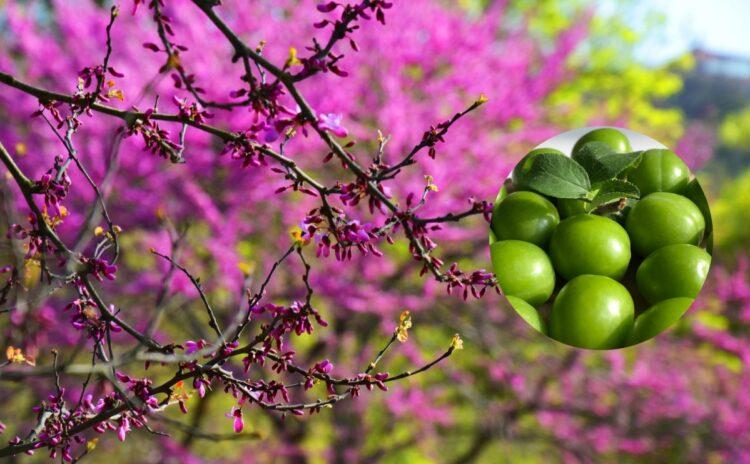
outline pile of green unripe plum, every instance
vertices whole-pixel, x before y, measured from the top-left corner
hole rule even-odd
[[[552,148],[536,148],[520,161],[502,187],[495,203],[491,222],[490,245],[493,270],[503,293],[512,307],[528,324],[551,338],[572,346],[590,349],[618,349],[648,340],[676,323],[689,308],[706,280],[711,261],[712,229],[710,213],[703,191],[685,163],[672,151],[666,149],[632,150],[628,136],[614,128],[599,128],[588,132],[577,141],[569,155]]]

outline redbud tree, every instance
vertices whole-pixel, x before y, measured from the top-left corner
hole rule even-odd
[[[700,403],[717,384],[689,380],[681,350],[730,343],[708,329],[686,338],[668,338],[630,364],[628,354],[581,354],[530,336],[501,305],[493,276],[485,271],[487,219],[498,185],[527,148],[559,131],[550,121],[545,99],[572,76],[565,63],[587,34],[588,16],[581,16],[549,40],[535,39],[523,23],[512,22],[503,3],[491,3],[478,18],[436,1],[309,1],[245,2],[135,0],[117,5],[7,2],[0,16],[0,157],[7,173],[2,185],[4,239],[0,318],[4,355],[0,369],[0,430],[6,438],[0,457],[42,453],[70,462],[95,452],[96,444],[146,439],[155,445],[149,459],[191,461],[195,439],[218,443],[243,438],[256,460],[311,457],[304,445],[327,420],[335,432],[322,456],[335,461],[374,460],[400,450],[405,444],[367,441],[368,435],[386,436],[394,425],[410,429],[403,443],[418,442],[423,455],[467,460],[484,452],[493,442],[526,438],[542,442],[574,461],[605,455],[660,456],[695,427],[641,427],[667,416],[682,424],[700,423],[713,434],[700,434],[691,456],[739,452],[742,442],[729,440],[716,451],[701,445],[730,429],[732,422],[680,408]],[[637,402],[654,389],[684,399],[660,413]],[[722,411],[738,412],[739,386]],[[609,400],[613,391],[624,391],[621,404]],[[742,381],[730,370],[728,386]],[[713,369],[707,359],[695,364]]]
[[[381,0],[357,2],[285,2],[247,7],[204,0],[180,3],[138,1],[109,9],[56,3],[49,8],[10,4],[4,16],[8,45],[2,55],[2,160],[8,174],[5,190],[8,253],[2,315],[9,320],[3,378],[28,382],[38,400],[31,421],[15,426],[2,457],[44,449],[71,462],[88,452],[92,433],[112,431],[121,442],[136,428],[153,431],[150,418],[173,406],[187,413],[189,398],[220,390],[234,400],[228,414],[235,433],[243,432],[246,414],[257,408],[281,416],[319,413],[323,408],[427,371],[463,347],[459,334],[451,336],[433,357],[400,372],[387,372],[378,366],[390,349],[407,339],[413,312],[429,306],[429,295],[444,291],[465,300],[498,290],[491,273],[459,267],[460,252],[441,256],[438,247],[443,229],[473,216],[488,218],[490,182],[476,182],[478,176],[497,176],[506,161],[479,164],[504,138],[497,128],[515,118],[534,120],[537,103],[563,75],[563,61],[581,33],[574,29],[546,55],[519,40],[514,50],[484,50],[483,44],[496,40],[500,7],[476,22],[429,2],[406,8]],[[374,312],[392,326],[361,367],[343,365],[325,356],[333,340],[300,358],[297,338],[311,337],[348,312]],[[483,116],[473,119],[473,129],[447,143],[451,130],[484,104]],[[459,31],[430,31],[425,9]],[[409,289],[385,282],[411,273],[423,278]],[[443,234],[450,241],[482,235],[451,230]],[[464,70],[486,69],[482,80]],[[503,104],[487,104],[489,90]],[[53,25],[34,15],[52,14]],[[385,26],[407,34],[383,34]]]

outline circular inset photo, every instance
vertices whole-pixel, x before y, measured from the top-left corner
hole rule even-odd
[[[555,340],[579,348],[605,350],[632,346],[654,337],[676,323],[689,308],[704,284],[711,264],[712,242],[712,221],[705,194],[689,168],[676,153],[653,139],[629,130],[609,127],[575,129],[551,138],[529,152],[517,165],[501,187],[494,205],[489,236],[492,267],[508,304],[532,327]]]

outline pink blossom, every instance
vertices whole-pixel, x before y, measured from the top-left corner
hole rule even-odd
[[[127,433],[131,431],[129,420],[127,417],[121,419],[117,428],[117,437],[121,442],[125,440]]]
[[[324,360],[319,362],[315,364],[314,368],[318,371],[325,374],[330,374],[333,369],[333,365],[328,359],[324,359]]]
[[[225,416],[233,419],[233,429],[235,433],[239,433],[243,431],[244,425],[242,409],[237,407],[233,407],[230,413]]]
[[[201,350],[206,347],[208,343],[204,340],[201,339],[197,341],[188,340],[184,342],[185,349],[184,354],[189,355]]]
[[[341,124],[343,117],[341,114],[335,114],[332,113],[328,114],[319,114],[319,127],[324,130],[330,132],[338,137],[346,137],[348,134],[348,132]]]

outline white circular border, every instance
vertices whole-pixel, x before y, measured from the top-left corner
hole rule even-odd
[[[603,128],[611,128],[619,131],[626,135],[630,142],[633,151],[652,149],[658,148],[663,149],[669,148],[650,137],[626,128],[611,126],[589,126],[575,129],[556,135],[536,146],[535,148],[554,148],[561,151],[570,157],[573,146],[580,137],[593,130]]]

